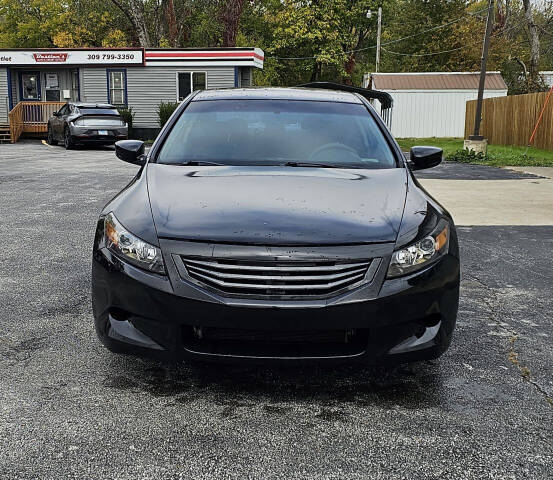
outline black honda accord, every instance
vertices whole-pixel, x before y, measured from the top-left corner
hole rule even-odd
[[[267,88],[195,91],[177,109],[145,156],[143,142],[128,140],[115,144],[118,158],[141,166],[136,176],[99,214],[93,250],[92,293],[96,332],[101,340],[111,351],[155,355],[165,358],[213,359],[243,361],[320,361],[397,362],[436,358],[448,349],[455,326],[459,294],[459,250],[453,219],[418,183],[411,171],[438,165],[443,152],[431,147],[413,147],[408,161],[365,95],[353,92],[303,88]]]

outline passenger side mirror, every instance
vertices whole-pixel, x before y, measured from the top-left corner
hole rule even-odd
[[[59,111],[55,111],[54,113],[53,111],[53,116],[58,117],[61,115]]]
[[[434,167],[442,162],[443,150],[437,147],[425,146],[413,146],[410,151],[410,159],[409,163],[412,170],[419,170]]]
[[[122,140],[115,143],[115,153],[118,158],[126,162],[142,166],[146,163],[145,148],[144,142],[137,140]]]

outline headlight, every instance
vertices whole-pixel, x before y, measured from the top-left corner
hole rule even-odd
[[[140,239],[125,229],[116,218],[113,213],[109,213],[104,220],[104,228],[105,242],[106,246],[111,252],[138,267],[149,271],[161,274],[165,274],[165,269],[162,255],[160,249]]]
[[[413,244],[405,248],[398,250],[393,253],[387,275],[388,278],[397,277],[408,274],[426,267],[437,260],[448,252],[449,242],[449,225],[445,220],[441,220],[436,228],[432,233]]]

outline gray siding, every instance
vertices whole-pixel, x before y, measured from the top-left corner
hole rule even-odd
[[[158,128],[157,108],[160,102],[177,102],[177,72],[183,72],[198,71],[207,73],[207,89],[222,88],[234,88],[235,76],[234,66],[224,67],[194,67],[142,66],[126,67],[127,75],[127,96],[128,106],[133,108],[134,116],[134,126],[141,128]],[[81,88],[81,101],[88,102],[107,102],[107,77],[105,68],[97,68],[83,67],[80,72]]]
[[[0,68],[0,123],[7,123],[8,119],[9,100],[8,99],[8,89],[7,68]]]
[[[128,106],[132,107],[134,115],[133,125],[137,127],[158,127],[157,107],[160,102],[175,102],[177,94],[176,85],[176,70],[172,67],[133,67],[127,69],[127,96]]]
[[[235,74],[234,67],[220,67],[216,68],[206,69],[208,73],[207,88],[209,89],[224,88],[233,88],[235,85]],[[202,68],[198,68],[195,70],[202,70]]]
[[[107,103],[107,83],[106,68],[99,68],[83,67],[81,70],[81,101],[95,103]]]
[[[134,126],[139,127],[158,127],[157,108],[160,102],[177,102],[177,72],[188,72],[195,71],[207,73],[207,89],[222,88],[234,88],[234,67],[196,67],[192,68],[160,66],[148,66],[146,67],[133,67],[127,68],[127,88],[128,104],[134,111]]]

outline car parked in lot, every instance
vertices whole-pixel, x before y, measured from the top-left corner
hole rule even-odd
[[[420,186],[411,171],[440,164],[443,151],[432,147],[412,147],[409,163],[362,91],[350,92],[303,88],[266,88],[196,91],[180,104],[146,155],[143,142],[129,140],[116,143],[116,156],[141,167],[134,180],[106,205],[99,217],[93,248],[92,295],[96,333],[111,351],[197,359],[295,361],[406,361],[439,357],[449,346],[456,321],[459,295],[459,251],[455,226],[449,213]]]
[[[48,120],[47,141],[50,145],[55,145],[62,141],[66,149],[74,148],[78,144],[92,144],[103,145],[112,144],[119,140],[126,139],[128,135],[128,127],[115,106],[108,104],[74,103],[68,102]]]

